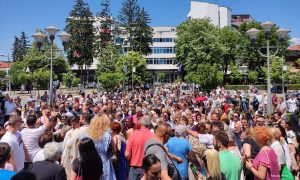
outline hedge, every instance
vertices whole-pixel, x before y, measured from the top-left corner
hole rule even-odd
[[[226,85],[223,87],[227,90],[249,90],[249,85]],[[287,84],[289,85],[285,85],[287,86],[287,90],[298,90],[296,91],[300,90],[300,84]],[[267,85],[254,85],[260,90],[267,90]]]

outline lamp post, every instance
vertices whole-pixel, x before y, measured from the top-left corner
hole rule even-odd
[[[50,66],[50,75],[49,90],[50,94],[49,101],[50,106],[53,106],[53,42],[55,38],[56,33],[60,30],[59,29],[53,26],[48,26],[50,27],[45,28],[46,31],[50,40],[51,45]],[[37,43],[39,49],[41,48],[43,39],[47,37],[48,36],[40,32],[38,32],[33,35],[33,36],[35,40]],[[64,46],[64,50],[66,50],[66,45],[69,40],[71,36],[71,35],[65,32],[63,32],[58,35],[61,38],[63,46]]]
[[[122,84],[123,94],[125,91],[125,74],[127,71],[127,67],[124,63],[124,58],[123,56],[122,63],[122,70],[123,74],[122,79]],[[125,38],[122,43],[122,53],[124,57],[125,55],[125,45],[126,47],[128,43],[128,39],[126,38]]]
[[[8,52],[7,55],[1,54],[0,55],[0,56],[5,57],[7,57],[7,61],[8,65],[7,73],[9,80],[8,78],[9,82],[9,88],[8,86],[9,96],[11,93],[11,82],[10,67],[10,57]]]
[[[258,51],[260,55],[267,58],[267,113],[270,114],[272,113],[272,107],[271,92],[271,88],[270,69],[270,56],[272,56],[272,57],[276,55],[278,51],[278,47],[273,55],[270,55],[270,51],[269,38],[272,27],[276,24],[273,23],[268,21],[261,24],[261,25],[263,28],[267,38],[267,53],[266,55]],[[252,28],[246,32],[250,38],[254,41],[257,39],[257,36],[260,32],[260,30],[253,28]],[[289,32],[288,30],[284,29],[280,29],[276,31],[276,32],[279,37],[281,42],[283,42]]]

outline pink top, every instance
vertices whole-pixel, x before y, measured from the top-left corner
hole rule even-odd
[[[265,167],[267,167],[266,180],[280,180],[280,172],[276,154],[273,149],[266,150],[262,149],[261,149],[253,161],[253,165],[256,170],[258,170],[259,165],[261,165]],[[259,178],[255,177],[255,180]]]

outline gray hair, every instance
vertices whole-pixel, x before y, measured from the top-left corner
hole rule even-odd
[[[141,120],[141,125],[144,126],[149,127],[151,124],[151,119],[148,115],[144,115]]]
[[[50,160],[55,160],[57,156],[58,156],[60,152],[59,143],[55,142],[51,142],[47,143],[44,147],[44,153],[45,159]]]

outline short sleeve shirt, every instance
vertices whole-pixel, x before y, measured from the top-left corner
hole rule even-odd
[[[145,156],[150,155],[148,154],[153,154],[160,160],[161,164],[161,169],[164,170],[168,170],[168,164],[172,164],[172,162],[171,160],[162,148],[162,147],[161,147],[157,145],[152,145],[153,144],[160,144],[162,146],[164,146],[163,145],[154,139],[149,139],[146,143],[144,147],[145,151]],[[151,144],[152,146],[150,147]]]

